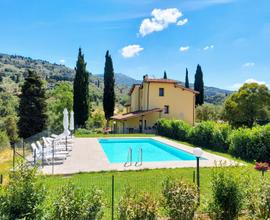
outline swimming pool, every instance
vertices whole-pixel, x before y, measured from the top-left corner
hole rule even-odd
[[[127,157],[129,148],[132,148],[132,162],[139,162],[139,154],[140,148],[142,148],[143,156],[143,162],[151,162],[174,161],[181,161],[196,160],[196,157],[192,154],[173,147],[166,144],[150,138],[136,139],[118,139],[112,138],[114,139],[99,139],[99,142],[108,159],[110,163],[123,163],[127,162]]]

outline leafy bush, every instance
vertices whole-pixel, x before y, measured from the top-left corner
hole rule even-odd
[[[56,197],[50,206],[52,209],[50,215],[49,219],[55,219],[59,220],[66,219],[82,219],[95,220],[102,219],[103,213],[102,208],[103,210],[103,200],[101,191],[94,189],[87,193],[79,188],[75,187],[73,184],[69,183],[61,188],[58,193]]]
[[[230,126],[227,124],[221,124],[209,121],[205,121],[200,123],[193,128],[190,133],[190,140],[193,144],[208,148],[215,150],[226,152],[228,149],[228,137],[231,130]]]
[[[181,181],[174,181],[170,179],[166,179],[163,184],[163,189],[162,193],[164,198],[163,203],[164,203],[164,207],[168,214],[171,219],[172,219],[179,220],[177,219],[188,220],[193,219],[196,210],[198,206],[198,197],[197,188],[193,185],[191,185],[180,180]]]
[[[95,111],[95,112],[91,114],[86,123],[86,129],[92,130],[90,129],[104,128],[105,124],[106,124],[106,120],[103,112],[99,111]]]
[[[94,129],[90,130],[84,129],[80,128],[82,129],[77,129],[75,135],[81,136],[80,135],[84,136],[82,135],[96,134],[100,134],[102,133],[102,129]]]
[[[10,146],[9,139],[6,133],[7,132],[0,131],[0,151],[2,148],[9,147]]]
[[[244,200],[244,192],[242,188],[242,184],[241,179],[236,177],[235,173],[233,171],[234,168],[229,168],[217,167],[213,169],[211,184],[213,201],[210,203],[209,208],[212,214],[213,219],[226,220],[233,220],[237,218],[243,206]]]
[[[270,188],[269,181],[264,179],[260,181],[252,181],[256,183],[250,184],[249,184],[247,196],[247,209],[248,217],[251,219],[257,220],[262,219],[270,219]]]
[[[172,135],[172,133],[171,120],[165,119],[161,119],[157,121],[157,130],[158,134],[163,136],[173,138]]]
[[[259,192],[258,197],[260,198],[258,202],[258,208],[256,214],[257,218],[260,219],[270,219],[270,186],[269,181],[266,181],[266,180],[262,182],[259,188]]]
[[[230,145],[229,152],[233,155],[237,157],[239,157],[246,160],[254,160],[263,162],[268,161],[269,163],[270,153],[270,125],[265,125],[267,126],[257,126],[251,129],[247,128],[241,128],[237,130],[234,130],[230,137]]]
[[[1,191],[0,202],[0,213],[8,219],[39,219],[42,214],[41,204],[42,204],[45,198],[45,191],[43,186],[36,175],[36,168],[30,168],[26,166],[21,164],[18,170],[10,174],[10,180],[8,185],[4,187]]]
[[[158,134],[174,139],[183,141],[187,141],[188,139],[188,135],[191,128],[191,126],[187,123],[183,121],[179,120],[172,120],[164,119],[160,119],[157,123],[157,128]]]
[[[142,220],[140,219],[149,220],[153,220],[157,219],[158,213],[158,202],[147,193],[137,193],[132,190],[133,189],[127,188],[126,188],[124,193],[120,200],[118,208],[118,214],[119,220]]]

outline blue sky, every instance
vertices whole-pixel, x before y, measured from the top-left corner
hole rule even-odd
[[[120,72],[140,80],[144,74],[161,78],[165,69],[169,78],[184,80],[186,66],[189,70],[190,81],[193,82],[197,63],[201,65],[204,73],[205,84],[227,89],[236,89],[244,82],[256,81],[270,85],[270,0],[264,0],[126,0],[38,0],[0,0],[0,53],[15,54],[48,60],[49,62],[62,63],[73,68],[77,57],[78,47],[81,46],[85,55],[88,70],[95,74],[103,73],[105,52],[108,48],[113,58],[115,72]]]

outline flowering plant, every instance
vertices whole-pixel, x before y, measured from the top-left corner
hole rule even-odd
[[[269,170],[270,168],[268,163],[266,162],[256,162],[255,167],[255,169],[259,171],[264,171],[262,172]]]

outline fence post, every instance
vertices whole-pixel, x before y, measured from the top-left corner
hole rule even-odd
[[[0,184],[3,184],[3,174],[1,174],[0,177]]]
[[[36,149],[34,149],[34,165],[36,165]]]
[[[52,148],[53,152],[52,165],[52,174],[54,174],[54,153],[55,149],[54,142],[55,142],[53,139],[52,144],[52,146],[53,150]]]
[[[195,185],[195,171],[193,171],[193,182]]]
[[[15,169],[15,164],[16,154],[15,149],[15,145],[11,146],[13,147],[13,172]]]
[[[111,210],[112,220],[114,220],[114,175],[112,175],[112,203]]]
[[[42,169],[44,166],[44,144],[43,142],[42,149]]]
[[[24,139],[22,139],[22,143],[23,151],[23,156],[25,159],[25,148]]]

